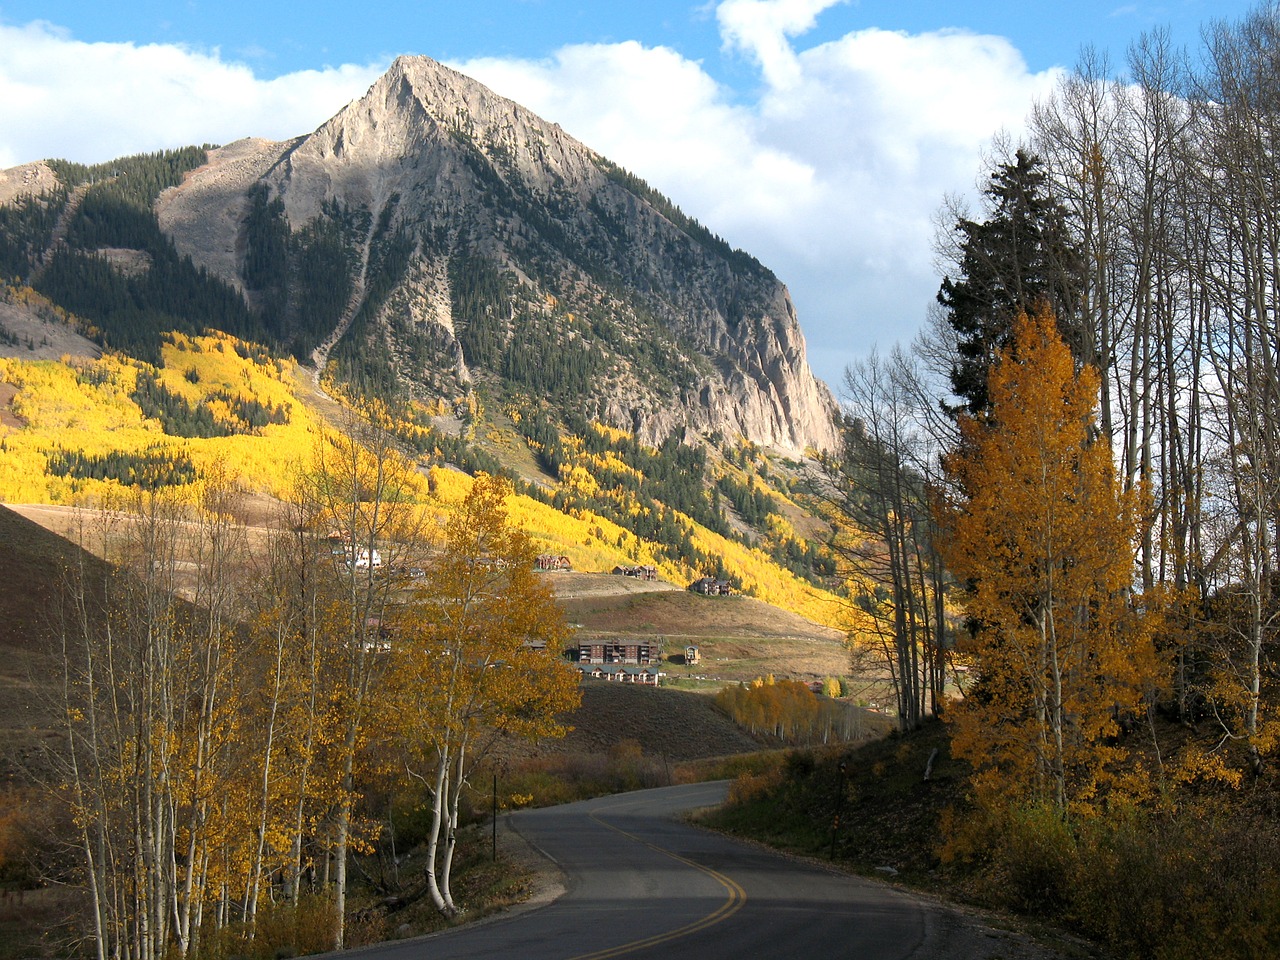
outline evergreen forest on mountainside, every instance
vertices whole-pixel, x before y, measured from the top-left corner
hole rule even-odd
[[[165,340],[214,328],[252,339],[234,344],[239,352],[264,349],[304,360],[336,324],[352,295],[353,239],[370,228],[366,217],[332,205],[303,229],[293,233],[283,218],[283,206],[262,188],[251,190],[244,230],[246,299],[176,254],[151,209],[158,195],[207,159],[207,148],[187,148],[87,167],[51,161],[64,189],[0,207],[0,231],[13,298],[31,288],[47,301],[42,309],[72,318],[83,334],[142,362],[130,393],[144,420],[155,419],[164,437],[209,438],[251,432],[287,422],[289,402],[256,399],[233,384],[201,383],[195,365],[182,370],[186,384],[175,390],[159,374]],[[645,543],[688,576],[710,574],[742,586],[745,577],[713,549],[698,545],[690,521],[716,535],[763,548],[775,562],[818,585],[829,584],[833,569],[816,544],[791,532],[746,458],[724,448],[740,462],[713,469],[703,450],[682,444],[674,433],[656,449],[607,436],[578,414],[606,358],[583,338],[564,340],[557,323],[514,298],[511,278],[482,256],[456,254],[450,261],[452,305],[468,361],[497,375],[489,403],[507,407],[542,470],[555,479],[575,465],[593,476],[599,493],[560,483],[556,489],[521,483],[521,490],[560,509],[596,512]],[[374,231],[365,295],[348,334],[332,353],[334,377],[356,396],[374,396],[392,403],[403,442],[431,461],[514,476],[498,452],[431,426],[421,404],[409,400],[383,349],[370,349],[365,327],[401,282],[415,240],[390,225],[391,205]],[[58,448],[71,440],[50,435],[49,475],[74,480],[132,477],[166,485],[191,484],[190,470],[156,470],[163,457],[153,445],[93,453]],[[670,368],[661,345],[666,337],[639,337],[639,355],[655,374]],[[397,347],[412,356],[435,349],[423,334],[394,328]],[[602,342],[621,343],[616,324],[603,309],[596,318],[582,318]],[[681,227],[718,252],[728,251],[722,242],[680,213]],[[126,249],[145,259],[144,269],[130,269],[104,253]],[[743,525],[730,529],[719,505],[722,494],[738,512]],[[611,166],[611,174],[650,199],[660,196]],[[614,471],[600,455],[612,443],[626,467]],[[77,378],[104,377],[86,366]]]

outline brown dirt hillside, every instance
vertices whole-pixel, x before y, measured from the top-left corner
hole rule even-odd
[[[664,669],[670,678],[704,677],[712,681],[737,682],[771,674],[777,678],[807,681],[850,674],[850,661],[842,633],[750,597],[703,597],[664,581],[644,581],[604,573],[559,571],[546,574],[569,621],[587,634],[656,636],[662,638],[665,657]],[[62,537],[70,537],[81,518],[77,510],[65,506],[15,505],[11,509]],[[275,515],[273,501],[266,497],[246,498],[240,514],[252,538],[264,536]],[[681,660],[686,644],[699,647],[702,663],[686,667]]]
[[[625,740],[635,741],[646,755],[676,761],[724,756],[762,749],[762,743],[747,734],[716,708],[712,697],[705,694],[595,680],[585,680],[581,686],[582,704],[568,720],[574,728],[563,740],[546,743],[541,753],[600,753]]]
[[[39,766],[39,744],[55,725],[56,713],[48,696],[51,681],[47,653],[53,632],[53,616],[65,570],[82,561],[93,570],[101,570],[101,562],[60,537],[5,507],[0,506],[0,623],[0,784],[24,777],[33,766]]]
[[[101,348],[79,334],[68,324],[44,317],[36,307],[0,301],[0,329],[19,343],[0,342],[0,357],[28,360],[56,360],[65,355],[96,358],[102,355]]]
[[[639,581],[632,578],[592,573],[556,573],[551,575],[557,594],[570,618],[593,631],[619,630],[652,634],[675,634],[693,636],[712,636],[722,634],[768,637],[802,636],[840,641],[840,632],[811,622],[798,615],[745,596],[717,597],[702,596],[661,581]]]

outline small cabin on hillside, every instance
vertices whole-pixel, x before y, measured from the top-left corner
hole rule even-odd
[[[688,587],[689,591],[709,596],[730,596],[733,591],[732,584],[728,581],[709,576],[705,576],[694,581]]]
[[[657,580],[657,570],[655,566],[649,565],[618,565],[613,568],[612,572],[614,575],[627,576],[642,580],[650,581]]]

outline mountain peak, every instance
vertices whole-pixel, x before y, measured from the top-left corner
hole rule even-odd
[[[803,339],[788,292],[768,270],[685,215],[666,198],[539,116],[478,82],[427,57],[399,57],[363,97],[347,105],[315,132],[240,163],[231,181],[219,157],[162,204],[162,221],[185,253],[225,276],[230,260],[204,253],[211,247],[240,253],[232,280],[263,303],[278,302],[277,334],[311,349],[325,338],[289,305],[313,298],[297,286],[298,264],[279,263],[279,291],[245,275],[245,258],[253,259],[263,195],[297,243],[327,231],[346,245],[351,301],[343,316],[334,315],[335,357],[351,371],[375,362],[377,377],[423,396],[486,390],[526,403],[572,410],[659,442],[673,431],[746,440],[791,451],[835,446],[834,400],[808,369]],[[213,223],[194,213],[198,197],[230,188],[242,197],[235,216]]]

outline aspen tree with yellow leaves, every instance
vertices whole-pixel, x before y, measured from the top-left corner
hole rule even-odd
[[[252,732],[253,746],[243,763],[251,836],[243,905],[243,918],[255,931],[264,890],[274,872],[280,881],[283,903],[296,910],[304,894],[303,873],[317,845],[314,825],[322,821],[333,803],[334,789],[321,764],[322,749],[339,717],[328,707],[341,647],[332,641],[336,637],[333,563],[320,533],[322,513],[318,504],[303,495],[305,485],[297,481],[293,498],[281,504],[276,527],[254,569],[258,581],[247,618],[248,643],[242,667],[246,686],[244,725]]]
[[[343,430],[326,438],[319,448],[306,481],[321,522],[329,526],[329,538],[341,546],[330,567],[336,575],[328,624],[333,633],[328,639],[336,661],[326,703],[333,716],[327,736],[333,797],[329,820],[332,832],[329,855],[333,863],[334,947],[340,949],[345,945],[345,917],[349,858],[354,845],[361,843],[354,818],[361,792],[357,782],[362,758],[368,755],[369,740],[382,725],[371,723],[377,717],[382,677],[389,662],[387,636],[389,606],[396,581],[392,574],[421,543],[421,511],[414,501],[419,484],[413,465],[396,450],[387,409],[372,401],[364,418],[351,417]]]
[[[470,772],[500,734],[530,739],[562,736],[568,730],[558,717],[578,706],[577,671],[560,657],[570,633],[548,583],[533,570],[537,548],[509,519],[506,504],[512,490],[508,480],[481,475],[446,523],[441,550],[428,567],[423,582],[395,624],[393,640],[395,707],[388,713],[406,750],[408,770],[428,785],[432,801],[425,873],[429,894],[436,908],[449,917],[460,911],[451,891],[451,874],[464,789]]]
[[[256,570],[259,585],[250,622],[255,668],[262,679],[255,692],[255,721],[260,749],[254,771],[260,793],[259,818],[256,826],[254,872],[246,914],[251,923],[256,917],[258,885],[268,865],[280,871],[285,902],[296,907],[303,894],[303,873],[312,863],[317,841],[313,825],[322,821],[333,800],[332,777],[326,777],[321,761],[338,717],[329,697],[343,648],[332,639],[339,633],[334,621],[345,622],[335,598],[335,564],[324,541],[325,516],[322,504],[308,494],[309,485],[301,475],[294,477],[293,495],[282,503],[276,529]]]
[[[144,960],[192,953],[197,943],[206,905],[237,882],[241,859],[233,839],[240,810],[233,804],[240,697],[233,676],[239,645],[231,617],[241,595],[244,543],[229,521],[227,487],[210,482],[198,512],[156,492],[140,492],[127,504],[128,517],[106,512],[81,535],[103,538],[103,552],[125,570],[122,574],[85,566],[68,572],[60,633],[65,725],[64,776],[80,838],[98,956],[130,956]],[[194,577],[188,574],[184,557],[198,557]],[[198,607],[183,601],[183,592],[201,602]]]
[[[1006,802],[1046,804],[1062,813],[1087,810],[1114,788],[1122,749],[1112,743],[1122,720],[1136,715],[1163,681],[1152,640],[1158,617],[1155,611],[1142,611],[1132,596],[1137,499],[1120,491],[1107,442],[1097,437],[1094,416],[1099,381],[1092,367],[1077,368],[1048,307],[1016,317],[1010,344],[1001,351],[988,379],[989,409],[960,419],[960,446],[944,460],[955,493],[940,509],[941,545],[948,567],[966,587],[965,606],[973,631],[967,647],[977,667],[976,683],[953,712],[953,751],[973,764],[978,799],[993,806]]]

